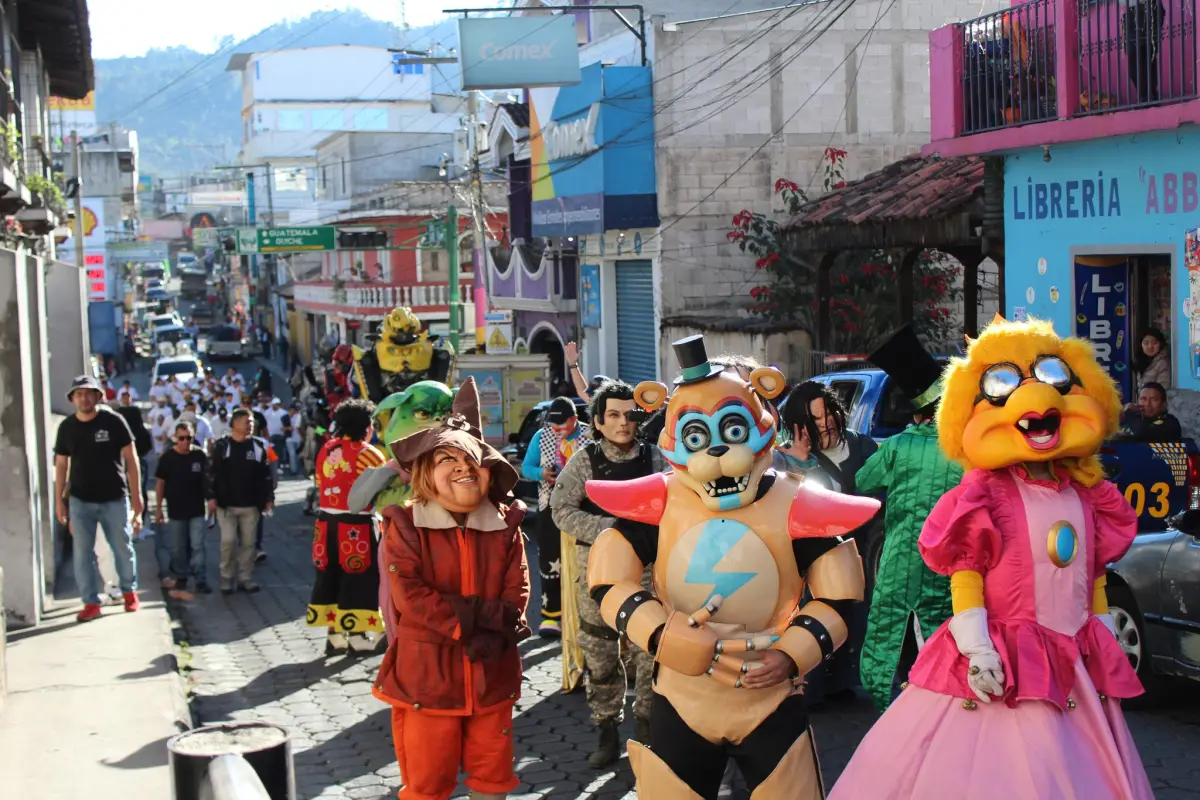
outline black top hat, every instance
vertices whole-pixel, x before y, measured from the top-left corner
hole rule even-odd
[[[723,367],[711,364],[708,359],[704,340],[702,335],[698,334],[675,341],[672,345],[681,368],[681,375],[674,380],[675,386],[702,381],[723,371]]]
[[[869,355],[869,360],[889,375],[909,397],[915,411],[931,404],[941,396],[943,366],[927,352],[919,340],[911,324],[903,326]]]

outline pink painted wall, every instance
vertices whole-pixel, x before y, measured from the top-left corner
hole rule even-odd
[[[1159,104],[1153,107],[1082,116],[1085,104],[1129,105],[1138,102],[1137,88],[1131,78],[1125,38],[1121,33],[1125,10],[1122,0],[1108,0],[1079,4],[1074,0],[1051,0],[1053,14],[1041,36],[1052,31],[1056,51],[1055,80],[1058,119],[960,137],[964,122],[963,77],[963,26],[957,23],[930,32],[931,110],[931,143],[922,149],[927,154],[936,152],[945,156],[987,153],[1030,146],[1088,139],[1142,130],[1159,130],[1200,118],[1200,101],[1195,100],[1197,65],[1200,60],[1196,22],[1200,0],[1161,0],[1166,12],[1159,41],[1157,71]],[[1030,30],[1031,47],[1039,34]],[[1027,4],[1013,1],[1013,7]]]

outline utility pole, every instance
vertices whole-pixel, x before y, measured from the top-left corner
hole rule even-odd
[[[461,304],[459,284],[458,231],[458,215],[456,207],[451,205],[447,211],[445,240],[448,253],[449,310],[450,328],[450,343],[456,354],[459,352],[459,334],[461,327]]]
[[[254,173],[251,171],[246,173],[247,183],[248,220],[251,227],[256,227],[256,207]],[[257,293],[258,269],[257,255],[249,255],[250,262],[249,273],[247,284],[254,286]],[[247,308],[247,317],[252,318],[252,308]],[[248,298],[248,305],[253,303],[253,298]]]
[[[70,134],[72,145],[72,159],[74,175],[76,182],[76,190],[74,200],[75,222],[74,239],[76,265],[84,271],[86,277],[86,266],[84,236],[84,228],[82,198],[83,191],[82,170],[82,152],[80,140],[76,131],[72,130]]]
[[[487,309],[486,277],[487,273],[485,218],[486,211],[484,206],[479,142],[480,125],[477,116],[477,91],[473,90],[468,93],[468,112],[470,159],[470,199],[473,230],[474,293],[475,339],[477,352],[484,352],[486,348],[486,331],[485,316]]]
[[[275,319],[274,301],[271,295],[271,287],[276,284],[277,262],[277,257],[270,257],[269,262],[270,266],[265,275],[266,280],[259,283],[256,290],[261,293],[264,307],[270,303],[272,309],[271,318]],[[267,193],[269,226],[274,227],[275,223],[273,205],[273,192],[272,188],[273,178],[273,173],[270,162],[265,163],[266,173],[265,177]],[[268,263],[267,258],[264,258],[264,263]]]

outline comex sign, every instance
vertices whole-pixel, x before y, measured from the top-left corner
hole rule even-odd
[[[558,123],[552,122],[542,128],[542,134],[547,160],[554,161],[566,158],[582,156],[594,151],[598,148],[595,137],[599,114],[600,105],[596,103],[590,107],[588,116],[567,122]]]
[[[575,16],[569,15],[552,16],[508,17],[467,17],[459,20],[460,61],[463,90],[573,85],[580,82]]]

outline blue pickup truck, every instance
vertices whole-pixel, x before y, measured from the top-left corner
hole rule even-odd
[[[1109,476],[1139,514],[1139,533],[1166,531],[1171,518],[1188,509],[1192,486],[1200,488],[1200,452],[1191,439],[1175,443],[1108,442],[1101,451],[1101,459]],[[848,428],[881,441],[899,432],[912,422],[908,397],[881,370],[863,367],[822,374],[812,379],[829,386],[848,411]],[[876,528],[867,537],[867,551],[864,556],[868,574],[874,576],[882,546],[882,524],[877,518]]]

